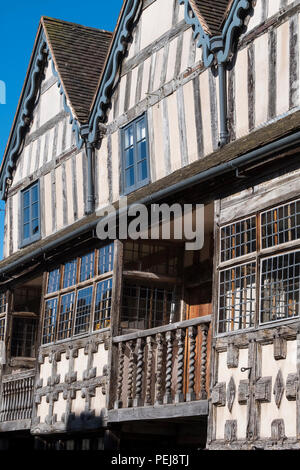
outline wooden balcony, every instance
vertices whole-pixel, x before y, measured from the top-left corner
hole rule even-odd
[[[140,331],[113,338],[113,354],[114,361],[111,381],[117,381],[113,389],[115,394],[110,400],[108,414],[108,422],[113,423],[143,420],[154,420],[202,417],[208,415],[207,372],[207,340],[211,316],[196,318],[147,330]]]
[[[0,402],[0,431],[10,431],[30,429],[32,413],[35,370],[27,370],[29,371],[9,375],[2,378],[2,388]]]

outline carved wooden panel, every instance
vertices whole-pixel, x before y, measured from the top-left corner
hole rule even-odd
[[[226,404],[226,383],[224,382],[220,382],[222,383],[217,383],[213,388],[211,396],[212,404],[214,404],[216,406],[225,406]]]
[[[272,377],[263,377],[258,380],[255,385],[255,399],[260,402],[265,403],[271,402],[271,393],[272,381]]]

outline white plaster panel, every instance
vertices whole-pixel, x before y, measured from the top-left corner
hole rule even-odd
[[[248,367],[248,349],[239,349],[239,362],[237,368],[227,368],[227,352],[221,352],[218,356],[218,382],[226,382],[226,391],[231,377],[233,377],[236,388],[236,395],[231,412],[229,412],[226,402],[225,407],[215,407],[216,417],[216,439],[224,439],[225,422],[228,420],[237,420],[237,438],[242,439],[246,437],[247,421],[247,405],[240,405],[238,402],[238,388],[240,380],[244,380],[247,379],[247,375],[239,370],[243,367]]]
[[[289,22],[287,21],[277,28],[277,83],[276,100],[277,114],[279,115],[289,110],[289,89],[290,91],[289,82]]]
[[[44,423],[45,421],[45,419],[49,412],[49,405],[46,400],[46,396],[42,396],[41,398],[41,402],[37,407],[37,415],[40,419],[40,423]]]
[[[280,6],[280,0],[269,0],[268,3],[268,17],[270,17],[278,13]]]
[[[142,86],[141,91],[141,100],[143,100],[146,98],[146,94],[148,90],[149,77],[150,73],[151,57],[150,57],[145,60],[143,68]]]
[[[63,196],[62,192],[63,188],[62,187],[62,167],[58,166],[55,172],[55,180],[56,202],[56,220],[57,228],[58,230],[63,227]]]
[[[164,48],[162,48],[156,53],[155,64],[155,69],[153,86],[153,90],[157,90],[160,86],[161,77],[162,67],[164,66],[163,61],[164,52]]]
[[[177,42],[177,38],[174,38],[169,44],[169,50],[168,57],[167,68],[166,83],[174,78],[175,68],[176,58]]]
[[[20,195],[19,192],[12,196],[12,201],[13,221],[13,250],[14,252],[18,250],[19,246],[18,247],[19,241],[19,224],[18,220],[19,216],[19,199]]]
[[[209,74],[208,69],[199,76],[200,80],[200,86],[201,106],[202,110],[203,130],[204,155],[210,154],[213,150],[212,141],[211,116],[209,84]]]
[[[127,79],[127,75],[125,75],[121,78],[119,86],[119,115],[122,115],[124,111],[124,106],[126,87]]]
[[[65,376],[69,371],[69,359],[66,358],[66,353],[62,353],[61,355],[61,359],[58,363],[57,361],[57,374],[61,375],[60,376],[60,383],[66,382],[65,381]]]
[[[187,69],[188,65],[190,50],[192,29],[187,29],[183,34],[183,44],[182,51],[181,64],[180,73],[181,73]]]
[[[119,137],[120,133],[118,132],[114,132],[111,137],[112,153],[112,184],[113,200],[115,201],[119,199],[120,190],[119,187]]]
[[[83,380],[83,371],[87,369],[88,355],[84,354],[84,348],[82,348],[78,350],[78,356],[74,361],[74,371],[77,372],[77,381],[79,381]]]
[[[98,194],[98,208],[104,207],[108,204],[109,198],[108,174],[107,159],[107,138],[105,137],[102,142],[100,149],[96,153],[96,157],[98,164],[98,185],[99,189]]]
[[[58,400],[54,402],[53,410],[53,414],[56,414],[57,416],[57,422],[61,422],[63,413],[67,412],[66,411],[66,405],[67,401],[63,399],[63,394],[62,392],[58,394]]]
[[[95,416],[100,416],[102,408],[106,408],[106,396],[102,394],[102,389],[101,387],[97,387],[95,390],[95,397],[92,397],[91,400],[91,411],[95,410]]]
[[[130,96],[129,109],[133,107],[135,104],[135,99],[137,84],[138,71],[138,67],[136,67],[132,70],[131,87]]]
[[[84,197],[83,186],[84,184],[83,179],[82,160],[83,156],[80,152],[76,157],[76,168],[77,184],[77,188],[78,208],[78,218],[79,218],[83,217],[84,213]]]
[[[72,400],[71,409],[71,411],[76,415],[74,416],[79,417],[81,413],[85,411],[85,398],[82,398],[81,395],[81,391],[78,391],[77,390],[75,399]]]
[[[187,135],[188,155],[189,164],[190,163],[198,159],[197,139],[195,111],[194,100],[193,82],[189,81],[183,88],[185,112],[186,126]]]
[[[163,136],[162,113],[162,108],[159,104],[152,106],[153,114],[153,124],[154,136],[155,156],[156,178],[159,179],[165,176],[165,166],[163,152],[164,147],[163,142],[164,136]]]
[[[262,377],[272,376],[272,396],[271,403],[261,403],[261,423],[260,438],[267,438],[271,437],[271,424],[274,419],[283,419],[285,426],[285,433],[287,437],[296,437],[296,402],[287,400],[284,392],[279,409],[278,409],[274,399],[273,389],[278,371],[281,370],[283,377],[284,383],[286,383],[287,375],[290,373],[296,373],[297,347],[297,341],[287,341],[287,354],[286,359],[278,360],[274,360],[273,349],[273,344],[262,346]]]
[[[48,137],[48,147],[47,162],[51,161],[52,159],[53,150],[54,136],[54,128],[53,128],[49,130]]]
[[[44,177],[44,195],[45,193],[44,203],[45,205],[42,212],[42,217],[44,217],[45,225],[45,235],[47,236],[51,234],[52,232],[52,216],[51,218],[52,210],[52,201],[51,194],[52,190],[51,177],[51,173],[47,173]]]
[[[67,206],[68,212],[67,210],[68,218],[68,224],[71,224],[74,220],[74,216],[73,195],[73,188],[72,167],[72,160],[68,159],[65,164],[66,178],[66,188],[67,200]]]
[[[40,126],[41,126],[54,117],[62,110],[60,95],[59,90],[55,82],[47,91],[41,95],[40,102]]]
[[[267,121],[268,115],[268,77],[268,36],[269,35],[265,34],[258,38],[254,41],[255,59],[255,125],[257,126]]]
[[[145,48],[148,45],[158,38],[170,29],[172,25],[173,0],[157,0],[143,11],[141,19],[141,49]]]
[[[52,370],[52,365],[49,361],[49,357],[47,355],[44,359],[44,363],[40,365],[40,379],[42,379],[42,386],[47,386],[47,380],[50,376],[51,378]]]
[[[262,20],[262,0],[258,0],[256,1],[256,5],[254,8],[254,13],[252,17],[250,17],[250,18],[247,29],[247,33],[248,33],[254,29],[259,25],[261,24]],[[270,0],[272,1],[274,0]]]
[[[32,145],[31,153],[30,168],[29,174],[32,174],[34,172],[36,159],[37,155],[36,156],[37,150],[37,140],[33,141],[31,145]]]
[[[176,93],[172,93],[167,99],[169,122],[170,151],[171,165],[172,172],[178,169],[181,167],[181,162],[180,143],[179,138],[178,115]]]
[[[104,347],[104,343],[100,343],[98,347],[98,352],[93,354],[93,367],[96,367],[96,376],[102,376],[103,374],[103,368],[108,362],[108,352]]]
[[[237,57],[235,69],[236,93],[235,99],[236,121],[236,137],[239,138],[247,134],[249,129],[248,114],[248,65],[247,48],[246,48],[238,52]]]

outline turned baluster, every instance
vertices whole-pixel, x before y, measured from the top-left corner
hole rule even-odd
[[[171,384],[172,386],[172,373],[173,351],[173,333],[170,331],[166,333],[167,354],[166,367],[166,376],[165,387],[164,404],[168,404],[172,403]]]
[[[196,344],[196,331],[197,331],[195,327],[189,327],[188,329],[189,345],[189,373],[188,392],[186,396],[186,401],[194,401],[196,397],[195,390],[194,392],[195,378],[195,358],[196,352],[195,354]]]
[[[16,414],[17,396],[17,382],[18,381],[14,380],[11,382],[12,386],[12,401],[10,411],[9,420],[15,420],[16,418]]]
[[[147,356],[146,377],[146,389],[145,404],[146,406],[150,406],[152,404],[151,397],[152,371],[153,361],[153,339],[150,335],[146,340],[147,342]]]
[[[135,341],[131,340],[130,340],[128,344],[130,352],[129,358],[128,377],[127,399],[127,406],[132,408],[133,404],[133,379],[134,361]]]
[[[8,419],[9,412],[11,400],[11,383],[7,382],[4,384],[5,390],[5,406],[4,410],[3,421],[7,421]]]
[[[125,343],[121,341],[118,345],[118,354],[119,362],[118,375],[117,396],[114,406],[115,409],[122,408],[122,402],[121,400],[122,394],[123,377],[124,371],[124,363]]]
[[[185,330],[183,329],[179,329],[176,333],[176,338],[178,347],[178,351],[177,374],[177,391],[175,397],[175,403],[179,403],[184,401],[183,385],[184,371],[184,363],[185,341]]]
[[[5,417],[6,413],[8,400],[7,385],[6,383],[3,383],[2,386],[1,406],[1,410],[0,419],[1,422],[5,421]]]
[[[155,404],[162,404],[163,399],[162,396],[163,390],[162,392],[163,380],[162,374],[163,372],[163,358],[164,342],[163,335],[159,332],[156,336],[157,351],[156,358],[156,376],[155,397]]]
[[[143,375],[144,353],[145,342],[143,338],[139,338],[137,341],[137,363],[136,378],[135,397],[134,401],[133,406],[138,407],[143,405],[142,398],[142,389]]]
[[[202,335],[201,356],[201,377],[200,381],[201,385],[200,399],[202,400],[206,400],[207,398],[206,382],[207,370],[207,346],[208,326],[206,325],[202,325],[201,327]]]

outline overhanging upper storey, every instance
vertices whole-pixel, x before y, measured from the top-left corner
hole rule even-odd
[[[46,67],[50,58],[53,72],[57,79],[57,84],[63,97],[63,105],[70,118],[70,123],[75,134],[77,147],[81,147],[83,143],[80,134],[80,126],[87,121],[91,104],[98,84],[98,80],[102,70],[111,41],[112,33],[67,22],[42,16],[28,69],[14,120],[3,159],[0,172],[0,195],[2,199],[6,198],[7,183],[12,179],[17,161],[22,151],[26,135],[29,131],[33,121],[33,114],[40,97],[40,89]]]

